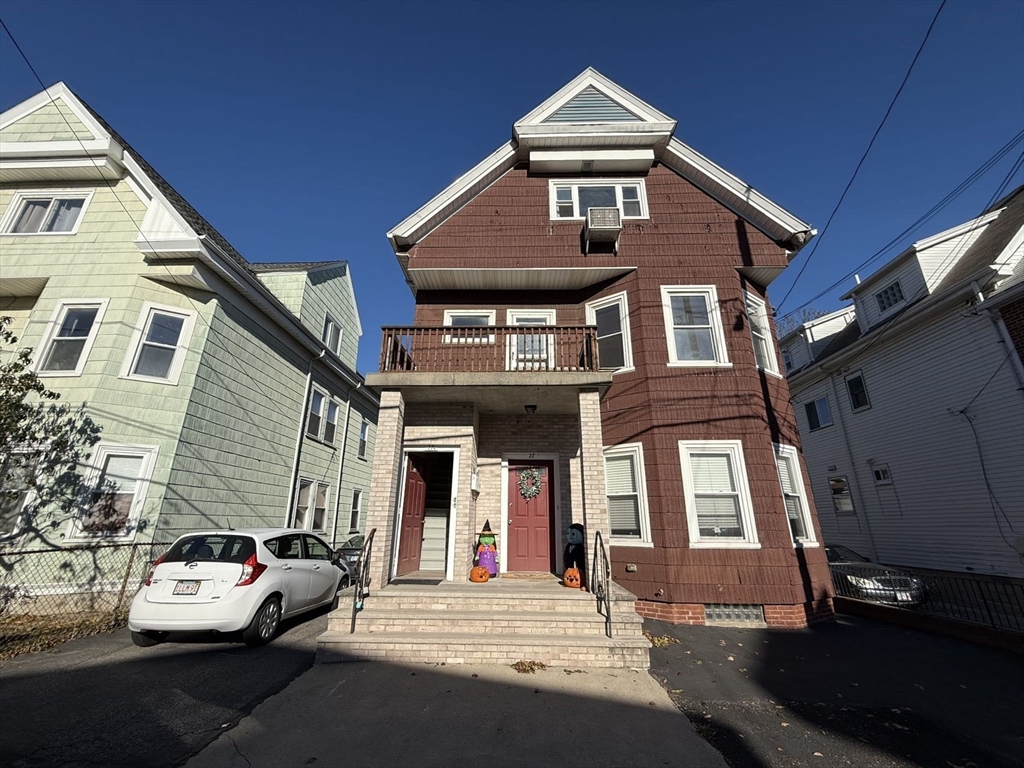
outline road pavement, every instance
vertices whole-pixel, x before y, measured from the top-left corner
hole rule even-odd
[[[678,626],[645,620],[645,628],[658,640],[651,652],[652,673],[662,680],[679,707],[735,768],[787,768],[817,766],[976,768],[1024,766],[1024,659],[1019,655],[946,637],[901,628],[865,619],[842,617],[838,623],[799,631]]]
[[[5,767],[122,766],[157,768],[179,764],[246,716],[257,705],[280,691],[313,665],[317,636],[327,629],[326,609],[282,623],[280,635],[268,646],[250,649],[235,639],[204,635],[145,649],[134,647],[127,629],[68,642],[50,651],[26,655],[0,663],[0,764]]]

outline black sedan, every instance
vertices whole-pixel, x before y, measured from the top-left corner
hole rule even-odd
[[[898,607],[914,608],[922,604],[927,596],[923,580],[902,569],[876,564],[846,546],[825,544],[825,550],[837,595],[880,603]]]

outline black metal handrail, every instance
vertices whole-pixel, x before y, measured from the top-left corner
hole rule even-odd
[[[365,598],[370,594],[369,587],[371,579],[369,566],[371,561],[373,539],[376,529],[370,530],[365,540],[356,565],[357,573],[353,598],[350,633],[354,633],[356,628],[357,614],[362,610]]]
[[[595,540],[593,560],[593,566],[591,572],[591,588],[597,600],[598,612],[605,617],[605,630],[608,638],[612,638],[613,633],[612,626],[611,603],[611,570],[610,563],[601,532],[597,531],[595,535]]]

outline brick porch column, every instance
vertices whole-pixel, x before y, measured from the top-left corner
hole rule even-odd
[[[395,514],[399,490],[404,430],[405,408],[404,399],[400,391],[386,390],[381,395],[365,530],[376,528],[370,566],[371,590],[378,590],[388,583],[394,536]]]
[[[605,473],[603,454],[603,439],[600,404],[600,394],[596,391],[579,391],[580,447],[580,463],[582,483],[584,522],[587,533],[586,543],[589,562],[593,560],[593,549],[596,531],[600,530],[607,550],[610,546],[610,525],[606,502]]]

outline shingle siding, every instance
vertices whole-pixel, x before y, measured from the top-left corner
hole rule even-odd
[[[87,141],[95,138],[89,130],[63,100],[58,98],[50,104],[40,108],[0,130],[0,139],[3,143],[51,141],[73,141],[78,140]]]

